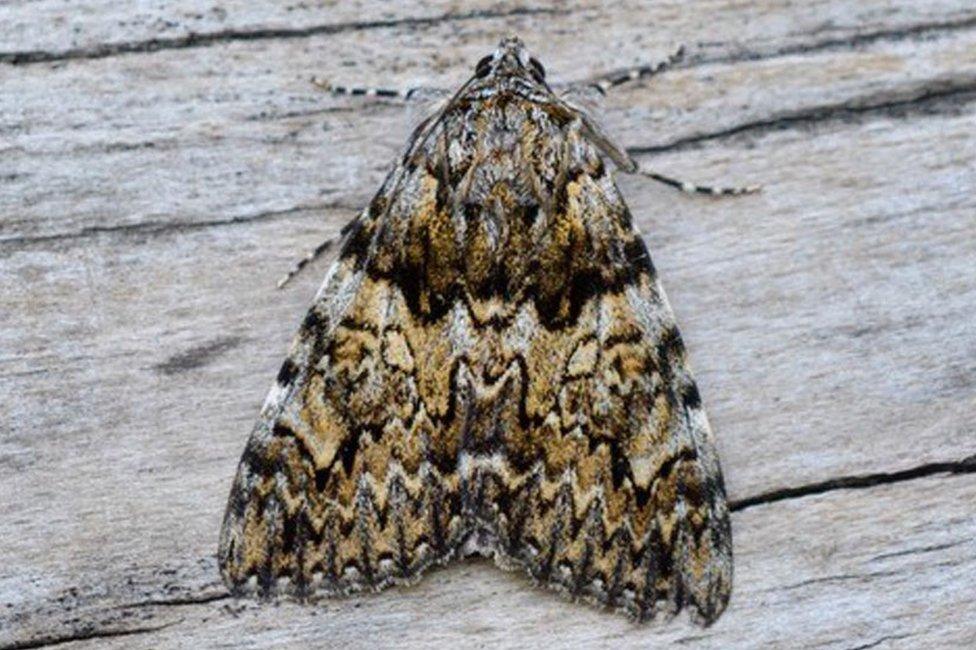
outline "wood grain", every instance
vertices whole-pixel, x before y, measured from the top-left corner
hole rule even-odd
[[[44,1],[0,4],[0,396],[0,472],[14,478],[0,497],[0,647],[86,646],[175,647],[542,645],[590,647],[682,642],[692,647],[941,647],[976,643],[971,587],[976,576],[976,482],[976,285],[971,267],[976,250],[976,12],[967,2],[659,3],[554,3],[503,8],[491,3],[401,4],[341,3],[150,2],[133,13],[115,3]],[[257,408],[324,268],[321,264],[282,293],[273,283],[300,253],[340,227],[372,194],[422,108],[328,97],[308,87],[309,75],[395,86],[455,84],[499,36],[515,28],[559,80],[657,59],[678,41],[690,46],[690,59],[677,70],[607,97],[602,120],[648,166],[699,181],[762,182],[763,195],[724,201],[688,198],[641,178],[619,178],[676,309],[718,436],[735,514],[737,586],[729,612],[707,631],[680,621],[645,628],[538,592],[522,579],[473,561],[434,573],[415,588],[310,607],[234,603],[218,583],[214,560],[217,529],[231,475]]]

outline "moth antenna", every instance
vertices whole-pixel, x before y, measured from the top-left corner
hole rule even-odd
[[[723,196],[738,196],[759,193],[762,189],[761,185],[736,186],[717,186],[699,185],[655,172],[650,170],[638,169],[636,173],[689,194],[709,195],[714,197]]]
[[[317,88],[336,96],[380,97],[394,99],[411,100],[421,96],[426,96],[433,92],[438,92],[438,89],[432,89],[421,87],[413,87],[404,89],[364,86],[347,86],[334,84],[327,80],[313,76],[310,81]]]
[[[608,73],[590,81],[588,86],[603,95],[610,89],[660,74],[669,69],[684,58],[685,52],[685,47],[681,45],[665,58],[650,65],[637,66]]]

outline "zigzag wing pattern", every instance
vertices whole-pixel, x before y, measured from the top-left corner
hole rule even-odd
[[[562,105],[497,92],[456,104],[418,132],[406,154],[353,227],[294,341],[240,462],[223,525],[219,555],[223,577],[238,592],[252,586],[262,594],[337,595],[413,582],[428,567],[471,552],[491,556],[503,567],[522,569],[542,585],[643,619],[688,608],[706,624],[722,613],[731,592],[732,562],[729,517],[715,446],[670,308],[630,214],[579,117]]]

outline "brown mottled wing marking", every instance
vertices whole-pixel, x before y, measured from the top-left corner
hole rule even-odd
[[[364,276],[352,258],[342,258],[304,322],[243,455],[227,511],[219,552],[225,580],[240,589],[253,577],[260,593],[286,592],[339,594],[408,581],[431,563],[445,558],[457,548],[461,529],[455,461],[456,455],[442,424],[449,409],[450,359],[443,340],[409,341],[404,333],[406,306],[388,281]],[[438,398],[422,402],[417,395],[422,386],[441,392]],[[444,364],[418,363],[417,356]]]
[[[219,554],[223,578],[237,592],[253,584],[259,593],[342,594],[414,581],[426,567],[469,552],[493,556],[502,567],[522,568],[543,585],[644,619],[689,607],[696,619],[710,623],[724,610],[731,589],[732,565],[729,517],[714,444],[672,315],[644,246],[583,119],[534,82],[491,74],[470,83],[442,113],[419,129],[400,163],[351,230],[285,361],[240,462],[222,530]]]

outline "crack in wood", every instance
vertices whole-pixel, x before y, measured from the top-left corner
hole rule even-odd
[[[976,78],[965,77],[958,79],[927,81],[915,86],[879,94],[857,97],[841,103],[816,106],[793,111],[758,120],[753,120],[727,128],[683,137],[661,145],[628,147],[627,151],[632,155],[653,154],[686,150],[706,142],[723,140],[744,134],[757,135],[783,130],[807,128],[831,122],[849,122],[874,114],[883,114],[902,118],[915,115],[945,112],[950,108],[956,108],[976,101]]]
[[[226,591],[213,593],[197,596],[189,596],[167,599],[161,599],[141,601],[118,606],[114,609],[156,607],[175,607],[200,604],[204,604],[231,599],[232,595]]]
[[[842,49],[856,49],[880,42],[894,42],[912,39],[923,39],[963,31],[976,28],[976,16],[968,16],[963,19],[927,22],[898,28],[884,29],[841,37],[826,39],[809,43],[800,43],[789,45],[766,52],[758,51],[745,51],[722,56],[709,57],[704,55],[690,56],[686,62],[675,67],[699,64],[730,63],[772,59],[800,54],[805,54]]]
[[[878,646],[883,643],[891,641],[895,641],[917,636],[913,634],[899,634],[897,635],[886,635],[879,638],[874,641],[869,643],[848,648],[847,650],[866,650]]]
[[[969,539],[965,541],[960,541],[944,543],[906,549],[899,551],[881,554],[871,557],[868,562],[875,562],[887,559],[909,555],[922,554],[949,549],[967,543],[971,543]]]
[[[103,234],[121,234],[156,235],[174,232],[183,232],[223,226],[244,224],[269,220],[303,213],[330,210],[346,210],[352,215],[359,209],[340,203],[321,203],[323,204],[303,205],[282,209],[264,211],[252,214],[219,219],[195,221],[152,221],[124,224],[87,226],[76,231],[55,233],[32,236],[13,236],[0,239],[0,247],[10,247],[14,249],[24,246],[57,241],[92,237]]]
[[[46,636],[36,637],[22,641],[16,641],[11,644],[0,646],[0,650],[24,650],[51,647],[79,641],[128,636],[152,633],[181,623],[182,619],[160,625],[115,629],[100,629],[94,628],[70,634],[59,636]]]
[[[939,474],[967,474],[976,473],[976,453],[959,461],[933,462],[894,472],[881,472],[840,477],[794,487],[782,488],[737,500],[733,500],[730,505],[732,512],[739,512],[756,506],[844,489],[860,489],[917,479]]]
[[[69,60],[86,60],[106,58],[111,56],[203,47],[229,42],[274,39],[286,39],[305,38],[318,35],[360,31],[380,28],[401,27],[428,27],[443,23],[522,16],[543,15],[555,16],[569,14],[569,9],[519,7],[505,11],[493,11],[485,10],[462,13],[446,13],[438,16],[405,18],[324,24],[298,28],[233,29],[202,33],[190,32],[182,36],[105,44],[53,52],[44,50],[0,52],[0,63],[19,65],[55,62]]]
[[[857,581],[881,577],[887,577],[896,575],[901,572],[895,571],[876,571],[862,574],[848,574],[832,575],[805,580],[800,582],[776,588],[775,591],[780,592],[791,591],[813,585],[828,583],[840,583],[852,581]]]

